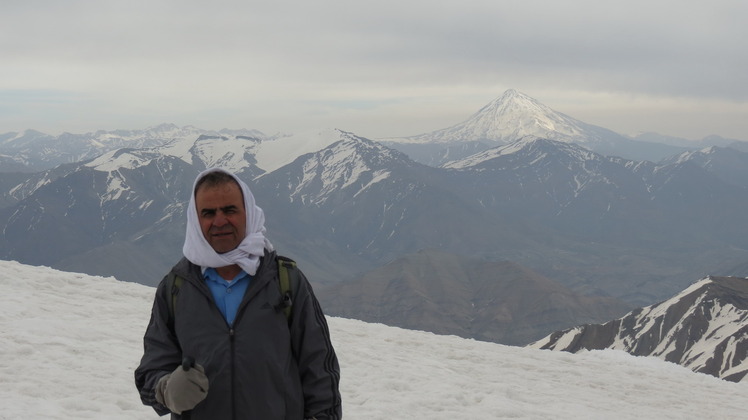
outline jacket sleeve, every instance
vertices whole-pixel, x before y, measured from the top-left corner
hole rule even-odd
[[[296,293],[292,308],[291,329],[293,350],[296,356],[299,367],[304,396],[304,418],[329,419],[342,419],[342,409],[341,396],[339,391],[340,371],[338,360],[332,345],[326,319],[309,283],[300,271],[299,289]]]
[[[169,312],[167,300],[171,295],[166,285],[166,281],[162,280],[156,291],[150,321],[145,333],[143,342],[144,346],[144,353],[140,363],[134,373],[136,386],[140,394],[140,398],[144,405],[152,406],[159,415],[169,414],[170,410],[158,402],[155,397],[155,388],[159,379],[166,374],[171,372],[179,365],[181,358],[181,349],[171,327],[168,324]]]

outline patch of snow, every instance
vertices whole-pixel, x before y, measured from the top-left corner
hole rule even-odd
[[[319,151],[336,142],[344,138],[345,133],[337,129],[325,129],[321,130],[308,131],[281,137],[266,141],[263,141],[255,156],[257,162],[257,166],[266,171],[271,172],[283,166],[292,162],[298,157],[308,153],[313,153]]]

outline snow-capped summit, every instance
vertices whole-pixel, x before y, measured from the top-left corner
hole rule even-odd
[[[450,132],[464,136],[477,137],[505,142],[529,135],[554,139],[582,136],[584,129],[578,121],[558,112],[530,97],[518,91],[511,89],[485,106],[464,122],[453,127],[444,133]]]
[[[600,135],[591,132],[589,125],[556,111],[525,94],[513,89],[509,89],[475,113],[466,120],[456,125],[429,133],[398,139],[387,139],[394,141],[398,140],[405,143],[446,143],[472,141],[487,141],[507,144],[529,135],[567,142],[588,143]]]
[[[483,107],[463,122],[443,129],[419,135],[407,137],[380,139],[383,143],[412,155],[414,150],[423,156],[413,157],[416,161],[431,165],[439,165],[456,158],[465,157],[470,153],[461,152],[459,148],[471,147],[472,153],[498,145],[509,144],[527,136],[533,136],[568,143],[574,143],[604,155],[619,156],[630,159],[658,161],[664,157],[674,154],[672,147],[661,145],[654,146],[643,142],[638,142],[605,128],[586,123],[554,110],[529,96],[511,88]],[[451,155],[451,159],[443,159],[443,155]]]
[[[349,188],[355,188],[352,197],[375,184],[388,178],[394,165],[407,165],[411,162],[404,154],[372,141],[341,130],[335,130],[326,136],[320,135],[321,139],[339,139],[323,149],[307,154],[301,159],[296,160],[284,170],[294,174],[289,177],[293,180],[289,185],[288,196],[292,201],[296,199],[318,205],[324,203],[332,193]]]

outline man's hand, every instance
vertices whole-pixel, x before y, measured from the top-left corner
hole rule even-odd
[[[193,368],[187,370],[181,366],[177,367],[173,372],[162,377],[158,382],[156,386],[156,400],[165,406],[174,413],[180,414],[184,411],[191,410],[199,403],[206,398],[209,386],[209,382],[207,377],[204,372],[204,368],[197,363]]]

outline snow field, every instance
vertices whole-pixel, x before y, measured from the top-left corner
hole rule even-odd
[[[748,399],[748,384],[727,382],[652,358],[637,358],[618,351],[600,351],[572,354],[506,346],[337,318],[329,318],[332,337],[341,364],[344,413],[347,419],[637,419],[648,418],[665,419],[744,418]],[[104,278],[23,265],[15,262],[0,261],[0,388],[0,419],[158,419],[150,407],[142,406],[133,383],[133,373],[142,353],[142,336],[149,319],[154,288]]]

